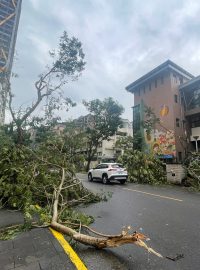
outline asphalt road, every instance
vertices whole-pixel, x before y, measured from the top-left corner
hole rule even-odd
[[[113,249],[107,249],[101,251],[78,245],[76,249],[79,255],[86,264],[89,270],[96,269],[114,270],[117,269],[123,270],[127,269],[134,270],[148,269],[161,270],[200,270],[200,193],[190,192],[186,189],[174,186],[156,187],[129,183],[122,185],[116,183],[108,185],[104,185],[99,182],[88,182],[86,176],[80,174],[79,177],[87,188],[95,192],[113,192],[112,197],[106,202],[95,203],[81,210],[95,217],[95,223],[90,226],[101,232],[108,234],[117,234],[121,231],[122,227],[130,225],[135,230],[143,233],[150,238],[149,245],[164,256],[169,256],[174,257],[178,254],[184,254],[184,258],[174,261],[158,258],[154,255],[150,254],[141,248],[134,245],[127,245]]]

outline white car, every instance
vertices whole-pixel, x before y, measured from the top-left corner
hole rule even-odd
[[[108,184],[110,181],[115,180],[119,181],[123,185],[126,181],[128,177],[127,171],[126,170],[123,166],[122,164],[116,163],[101,163],[95,168],[89,170],[88,175],[88,179],[89,181],[93,181],[93,179],[101,179],[103,183],[104,184]]]

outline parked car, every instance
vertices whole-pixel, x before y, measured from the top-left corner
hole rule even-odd
[[[110,181],[115,180],[119,181],[122,185],[123,184],[127,181],[128,176],[127,171],[123,166],[122,164],[116,163],[101,163],[95,168],[89,170],[88,175],[88,179],[89,181],[93,181],[95,179],[101,179],[103,183],[104,184],[108,184]]]

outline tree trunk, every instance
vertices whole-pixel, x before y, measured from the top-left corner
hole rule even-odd
[[[17,126],[17,144],[23,144],[24,140],[23,135],[23,130],[21,126]]]
[[[88,152],[87,163],[86,168],[86,172],[88,172],[90,168],[90,164],[95,155],[95,154],[97,151],[97,146],[93,146],[95,147],[95,149],[91,149],[93,148],[91,147]]]
[[[151,248],[147,246],[143,240],[145,240],[146,236],[140,233],[135,232],[129,235],[130,227],[128,227],[121,232],[121,234],[115,235],[105,235],[90,229],[94,234],[98,235],[98,237],[84,234],[73,229],[58,222],[58,218],[59,214],[58,210],[59,206],[62,203],[58,200],[62,197],[61,195],[65,181],[65,175],[66,173],[65,168],[62,168],[62,174],[61,181],[59,187],[55,188],[54,193],[53,213],[52,220],[50,226],[54,229],[73,238],[75,240],[86,245],[89,245],[98,248],[98,249],[109,248],[117,247],[126,244],[135,244],[144,248],[149,252],[154,254],[159,257],[163,257],[163,256],[155,251]]]
[[[86,168],[86,172],[88,172],[90,168],[91,159],[88,159],[87,162]]]
[[[92,150],[91,147],[88,151],[87,158],[86,171],[87,172],[88,172],[90,168],[90,164],[92,160],[93,156],[92,154]]]

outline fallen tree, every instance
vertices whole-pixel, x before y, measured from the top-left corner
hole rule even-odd
[[[93,246],[99,249],[117,247],[125,244],[129,244],[133,243],[137,245],[145,248],[150,252],[160,257],[162,257],[162,255],[156,252],[151,248],[150,248],[145,244],[143,240],[146,239],[146,236],[140,233],[135,232],[131,234],[128,233],[130,228],[129,227],[125,230],[122,231],[121,234],[117,235],[105,235],[90,229],[90,228],[86,227],[89,231],[101,237],[87,235],[79,232],[58,222],[59,212],[58,210],[59,206],[59,199],[61,195],[63,187],[65,183],[65,176],[66,172],[65,168],[62,167],[62,175],[59,187],[55,190],[54,191],[53,214],[52,219],[50,226],[54,229],[67,235],[70,236],[75,240],[84,244],[88,245]]]
[[[66,145],[67,141],[67,136],[56,136],[56,134],[49,132],[47,136],[44,136],[40,143],[31,145],[28,134],[27,129],[31,127],[35,130],[38,119],[33,118],[32,116],[38,106],[42,105],[46,97],[48,101],[45,112],[43,123],[44,128],[40,134],[45,132],[46,128],[53,118],[54,112],[64,107],[74,106],[73,102],[68,98],[64,98],[62,88],[70,79],[74,80],[78,78],[83,70],[85,65],[81,42],[74,38],[69,38],[65,31],[60,40],[57,52],[53,50],[50,54],[53,59],[52,64],[40,75],[38,80],[35,85],[37,95],[35,101],[27,108],[16,111],[12,108],[13,96],[9,80],[7,81],[8,103],[13,122],[7,128],[5,133],[0,134],[0,153],[0,206],[20,210],[24,212],[24,226],[17,225],[11,228],[5,228],[5,232],[10,229],[19,230],[24,228],[28,229],[34,227],[50,227],[67,235],[77,241],[100,249],[105,248],[110,248],[132,243],[142,247],[160,257],[163,257],[145,244],[146,235],[135,232],[130,233],[130,227],[128,227],[118,234],[114,235],[108,235],[97,232],[87,226],[92,222],[92,218],[74,211],[74,206],[81,203],[86,203],[99,201],[100,197],[85,189],[79,180],[75,177],[76,167]],[[86,233],[81,232],[81,228],[85,229]],[[93,236],[89,235],[93,232]],[[111,111],[109,116],[112,116]]]
[[[64,234],[81,243],[100,249],[117,247],[126,244],[135,244],[144,248],[162,258],[162,256],[151,248],[146,245],[144,241],[148,238],[139,232],[132,232],[129,226],[116,235],[111,235],[103,234],[92,229],[88,226],[92,221],[91,217],[75,214],[73,207],[78,204],[84,203],[95,202],[99,201],[101,198],[84,188],[81,182],[76,178],[73,164],[69,161],[67,153],[63,149],[65,150],[64,143],[59,136],[57,141],[54,136],[54,140],[48,139],[46,143],[41,145],[36,149],[31,149],[25,146],[11,145],[2,148],[2,155],[0,161],[0,172],[1,176],[0,185],[0,198],[2,206],[7,206],[24,211],[25,222],[26,228],[37,227],[50,227]],[[37,222],[32,220],[37,215]],[[82,231],[84,228],[84,234]]]
[[[187,186],[189,186],[197,190],[200,190],[200,154],[198,153],[192,152],[194,153],[190,153],[190,154],[186,160],[185,163],[187,175],[186,180],[185,178],[184,184]]]
[[[154,185],[159,184],[163,184],[167,183],[166,174],[165,168],[162,162],[151,154],[145,153],[137,150],[127,149],[126,149],[124,153],[119,159],[119,160],[127,169],[130,181],[145,184],[150,184]]]

